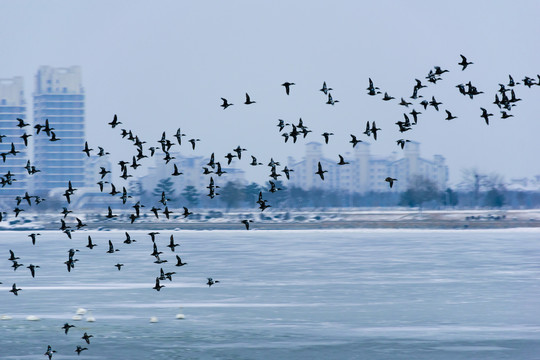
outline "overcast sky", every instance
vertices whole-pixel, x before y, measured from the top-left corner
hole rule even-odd
[[[306,141],[284,144],[276,126],[278,118],[297,123],[299,116],[312,131],[306,140],[322,142],[321,132],[328,131],[336,134],[324,148],[325,156],[332,159],[351,150],[349,133],[371,142],[371,153],[388,156],[392,151],[401,151],[394,141],[402,137],[420,142],[423,158],[441,154],[446,157],[452,183],[458,182],[463,168],[478,167],[481,171],[501,173],[507,179],[540,175],[540,143],[536,137],[540,132],[540,85],[529,89],[522,86],[516,87],[516,95],[523,100],[512,110],[513,118],[502,120],[498,108],[492,104],[499,83],[507,83],[509,74],[519,81],[526,75],[536,78],[540,70],[540,53],[538,49],[540,1],[316,1],[312,0],[296,1],[28,1],[0,2],[0,47],[2,54],[1,79],[23,75],[30,116],[34,75],[40,65],[57,67],[81,65],[86,96],[86,133],[91,146],[101,145],[113,154],[114,162],[132,155],[128,142],[119,142],[119,128],[112,130],[107,124],[116,113],[125,126],[149,142],[158,140],[163,130],[171,136],[179,126],[188,136],[202,139],[195,153],[184,146],[185,154],[222,157],[239,144],[266,163],[272,157],[285,163],[287,156],[303,157]],[[397,98],[410,96],[416,79],[423,79],[435,64],[449,70],[438,83],[420,91],[426,97],[433,95],[442,102],[441,111],[416,109],[423,112],[415,129],[401,136],[395,123],[403,118],[404,107],[365,94],[369,76],[384,91]],[[459,94],[454,85],[470,81],[483,93],[472,100]],[[367,120],[374,121],[382,129],[376,142],[362,134]],[[325,104],[326,98],[319,90],[324,80],[333,89],[332,96],[340,102],[333,106]],[[480,106],[495,114],[488,127],[480,117]],[[475,63],[462,72],[459,64],[461,53]],[[286,81],[296,82],[288,97],[280,84]],[[223,111],[219,97],[225,97],[235,105]],[[263,181],[268,172],[249,174],[257,181]],[[445,122],[445,108],[459,118]],[[243,105],[246,91],[257,104]]]

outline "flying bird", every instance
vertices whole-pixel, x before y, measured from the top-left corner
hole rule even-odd
[[[457,116],[453,116],[449,110],[445,110],[446,114],[447,112],[447,117],[444,119],[449,121],[454,119],[458,117]]]
[[[111,125],[112,128],[114,128],[118,125],[123,123],[121,122],[119,122],[116,113],[113,118],[113,119],[114,120],[107,124]]]
[[[390,188],[394,187],[393,186],[393,184],[396,180],[397,182],[397,179],[389,177],[387,177],[386,176],[385,181],[389,183]]]
[[[251,104],[256,103],[255,101],[251,101],[250,96],[249,97],[248,93],[244,94],[246,95],[246,100],[244,104],[248,105]]]
[[[250,226],[249,223],[254,221],[249,219],[245,219],[241,221],[245,226],[247,231],[248,229],[249,231]]]
[[[284,82],[284,83],[280,85],[285,87],[286,94],[289,95],[290,91],[290,87],[296,84],[294,83],[288,82]]]
[[[343,157],[343,156],[338,154],[340,160],[339,161],[337,164],[340,165],[345,165],[350,163],[348,162],[346,162]]]
[[[494,115],[490,113],[484,108],[480,108],[482,111],[482,115],[481,113],[480,117],[484,118],[485,121],[488,126],[489,124],[489,117]]]
[[[230,106],[235,104],[229,103],[228,103],[227,99],[223,98],[220,99],[223,101],[222,105],[220,105],[224,110],[228,108]]]
[[[323,170],[322,167],[321,163],[319,161],[318,163],[318,171],[314,173],[317,174],[318,174],[323,181],[324,179],[324,173],[329,171],[326,170]]]
[[[462,71],[466,69],[468,65],[470,65],[474,63],[472,62],[468,62],[465,56],[461,55],[460,56],[462,59],[462,61],[457,64],[462,66]]]

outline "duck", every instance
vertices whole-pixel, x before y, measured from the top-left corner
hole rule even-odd
[[[114,128],[119,125],[123,123],[121,122],[119,122],[116,114],[115,114],[112,121],[109,123],[107,124],[111,125],[112,128]]]
[[[159,292],[161,289],[162,288],[166,286],[164,285],[162,285],[161,286],[160,281],[159,277],[156,277],[156,279],[155,286],[152,288]]]
[[[466,57],[460,54],[462,61],[457,64],[462,66],[462,71],[466,69],[468,65],[475,64],[472,62],[468,62]]]
[[[18,296],[18,291],[19,291],[23,290],[21,288],[17,288],[16,283],[13,283],[12,288],[12,289],[8,291],[11,292],[15,295]]]
[[[179,266],[178,267],[182,266],[187,265],[187,263],[183,263],[180,257],[178,256],[180,255],[176,255],[177,262],[175,266]]]
[[[85,332],[83,336],[81,338],[85,340],[87,344],[90,344],[90,338],[94,336],[92,335],[87,334],[87,332]]]
[[[92,240],[91,236],[89,234],[88,239],[88,244],[85,246],[92,250],[95,246],[99,246],[98,245],[93,243]]]
[[[247,105],[252,104],[257,102],[251,100],[249,95],[248,94],[248,93],[245,94],[246,98],[246,101],[243,103]]]
[[[394,187],[393,186],[393,184],[396,180],[397,182],[397,179],[389,177],[387,177],[386,176],[385,181],[389,183],[390,188]]]
[[[66,335],[67,335],[70,328],[75,327],[74,325],[71,325],[67,323],[66,323],[60,328],[64,329]]]
[[[35,270],[36,268],[40,268],[40,266],[31,264],[26,268],[30,269],[31,274],[34,279],[35,276]]]
[[[170,240],[170,241],[168,245],[166,246],[170,248],[172,252],[174,252],[176,247],[180,246],[180,244],[178,244],[174,243],[174,237],[171,233]]]
[[[286,95],[289,95],[290,93],[290,87],[297,84],[290,82],[285,82],[280,85],[285,87]]]
[[[250,227],[249,223],[254,221],[250,219],[245,219],[240,222],[243,223],[247,231],[248,229],[249,231]]]
[[[355,135],[351,134],[350,135],[352,139],[348,142],[353,144],[353,149],[358,143],[362,142],[362,140],[358,140]]]
[[[338,154],[340,160],[339,161],[337,164],[340,165],[345,165],[350,163],[348,162],[346,162],[343,157],[342,155]]]
[[[324,173],[329,171],[325,170],[323,170],[320,161],[318,163],[318,171],[314,173],[317,174],[320,176],[321,180],[324,180]]]
[[[220,105],[224,110],[228,108],[230,106],[235,105],[233,104],[228,102],[228,100],[224,98],[221,98],[222,102],[223,101],[222,105]]]
[[[449,110],[445,110],[446,114],[447,112],[447,117],[444,119],[449,121],[457,118],[457,116],[453,116]]]
[[[327,87],[326,83],[324,80],[322,88],[319,91],[323,92],[326,96],[329,93],[327,92],[334,89]]]

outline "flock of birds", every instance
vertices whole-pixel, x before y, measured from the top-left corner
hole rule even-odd
[[[416,79],[412,89],[412,95],[406,100],[402,96],[399,102],[387,92],[382,92],[370,78],[366,89],[369,96],[380,96],[384,102],[394,101],[408,110],[403,113],[403,119],[396,122],[400,134],[413,130],[418,123],[421,113],[418,109],[425,111],[429,109],[439,112],[443,104],[433,96],[421,95],[428,86],[422,80]],[[163,161],[167,164],[175,159],[171,152],[172,146],[182,146],[183,139],[186,135],[180,129],[169,139],[164,131],[160,140],[152,146],[145,147],[146,142],[142,140],[130,130],[121,129],[120,137],[132,142],[136,152],[129,161],[119,161],[121,178],[126,180],[133,176],[130,169],[137,170],[143,159],[163,154]],[[72,239],[72,233],[88,226],[79,218],[73,216],[68,208],[78,189],[69,181],[62,195],[65,199],[66,205],[59,214],[59,230]],[[500,84],[493,102],[500,110],[502,120],[511,117],[511,111],[520,100],[514,91],[519,84],[510,76],[507,84]],[[169,261],[163,258],[164,252],[159,250],[157,239],[158,232],[147,233],[152,243],[152,251],[150,255],[159,266],[159,273],[155,277],[153,289],[159,292],[166,286],[162,282],[167,280],[171,281],[176,272],[163,270],[163,265]],[[214,180],[226,173],[213,152],[207,164],[201,169],[203,174],[208,176],[207,196],[212,199],[219,195],[219,187]],[[278,131],[286,144],[289,140],[296,144],[297,138],[304,138],[312,132],[300,117],[298,123],[287,123],[282,119],[278,119]],[[108,194],[125,204],[132,198],[124,185],[121,190],[111,182],[104,179],[112,171],[101,166],[99,174],[102,179],[96,183],[100,192],[106,192],[106,185],[111,188]],[[269,192],[273,193],[282,190],[276,182],[282,175],[289,180],[294,170],[285,166],[279,170],[280,163],[271,158],[267,165],[270,169]],[[148,211],[157,218],[163,215],[168,219],[175,212],[168,208],[169,197],[164,190],[157,201]],[[24,196],[18,196],[14,199],[16,204],[12,210],[16,217],[24,210],[23,205],[38,205],[47,199],[25,192]],[[62,141],[56,135],[48,120],[43,124],[35,124],[35,136],[47,136],[51,142]],[[484,93],[469,81],[465,84],[457,84],[456,87],[460,93],[472,99]],[[425,76],[426,82],[436,85],[449,70],[436,66]],[[175,251],[179,244],[175,242],[174,236],[170,235],[167,247],[176,257],[175,269],[187,265]],[[107,156],[111,154],[102,147],[97,146],[97,151],[86,142],[82,151],[88,156]],[[80,250],[71,248],[64,263],[68,272],[74,271],[77,261],[76,254]],[[374,121],[367,121],[363,135],[376,139],[381,130]],[[228,165],[235,159],[241,160],[246,149],[239,146],[224,156]],[[129,217],[131,224],[139,219],[143,208],[148,207],[137,200]],[[326,104],[334,106],[340,101],[332,98],[331,89],[324,81],[320,90],[327,98]],[[14,271],[23,266],[21,259],[10,249],[9,260]],[[536,79],[526,76],[520,84],[529,88],[540,85],[540,74]],[[256,203],[262,212],[271,206],[260,190]],[[0,179],[1,187],[9,186],[16,180],[9,170]],[[19,152],[12,142],[9,152],[0,153],[4,163],[10,157],[17,156]],[[480,116],[488,126],[493,115],[484,107],[479,107]],[[28,160],[25,168],[30,177],[41,171]],[[129,246],[137,241],[126,230],[123,244]],[[291,95],[295,83],[284,81],[285,95]],[[358,135],[350,134],[350,143],[353,148],[362,141]],[[318,161],[316,174],[324,181],[326,171]],[[120,251],[109,239],[106,253],[113,254]],[[459,64],[464,71],[472,64],[462,55]],[[112,207],[108,206],[105,218],[110,219],[118,217]],[[40,265],[28,264],[28,269],[33,279]],[[109,124],[113,130],[122,124],[115,115]],[[30,233],[29,237],[33,246],[37,246],[39,233]],[[323,132],[322,136],[325,144],[329,144],[333,132]],[[191,137],[187,142],[193,151],[200,139]],[[9,292],[16,296],[23,290],[13,283]],[[400,137],[396,142],[402,150],[410,140]],[[173,163],[172,177],[183,175],[177,165]],[[86,248],[93,250],[97,245],[88,235]],[[23,129],[31,125],[18,118],[16,127]],[[225,110],[234,105],[223,97],[221,107]],[[337,165],[344,166],[350,164],[340,153]],[[186,218],[193,214],[187,207],[183,207],[183,211],[178,214]],[[252,154],[250,166],[264,166]],[[384,179],[391,188],[398,179],[389,176]],[[453,120],[458,118],[445,108],[446,116],[445,120]],[[49,345],[45,354],[51,359],[56,351]],[[209,287],[220,282],[208,276],[206,283]],[[246,92],[244,105],[256,104]],[[25,133],[21,137],[27,147],[29,139],[33,134]],[[253,220],[245,219],[241,222],[248,231]],[[62,328],[66,335],[74,325],[66,323]],[[119,262],[112,265],[120,272],[125,265]],[[85,332],[82,337],[89,346],[91,336]],[[75,352],[79,354],[88,348],[77,345]],[[0,222],[8,213],[0,212]],[[73,218],[74,223],[68,224],[68,217]],[[0,134],[0,143],[6,135]]]

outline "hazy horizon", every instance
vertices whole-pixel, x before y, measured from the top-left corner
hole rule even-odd
[[[346,1],[335,3],[316,1],[257,3],[246,2],[191,4],[169,1],[151,3],[141,1],[117,2],[20,1],[2,4],[0,18],[4,34],[0,42],[5,57],[0,78],[24,77],[28,119],[32,117],[32,96],[35,74],[41,64],[56,67],[81,66],[86,98],[86,136],[91,147],[101,146],[112,153],[111,164],[130,158],[134,151],[127,141],[120,142],[119,128],[112,129],[107,124],[116,113],[124,126],[149,143],[156,142],[165,130],[170,138],[179,126],[191,138],[201,138],[194,152],[186,145],[171,149],[189,156],[209,156],[213,151],[219,159],[239,145],[248,149],[246,159],[238,167],[247,168],[251,153],[264,163],[272,157],[285,163],[288,156],[303,158],[306,142],[323,140],[321,133],[327,131],[336,133],[323,150],[325,157],[332,159],[352,150],[349,133],[371,142],[371,154],[385,156],[395,151],[401,156],[395,141],[401,137],[421,142],[421,157],[431,159],[436,153],[445,156],[450,174],[449,185],[460,182],[462,169],[477,167],[480,171],[500,173],[507,179],[540,175],[540,165],[536,159],[540,146],[533,136],[540,131],[540,123],[536,120],[539,104],[534,101],[540,94],[540,87],[516,86],[516,95],[523,100],[512,110],[513,118],[503,120],[493,101],[500,83],[507,83],[509,73],[520,83],[525,75],[536,78],[540,56],[531,46],[540,27],[536,21],[540,3],[531,1],[508,5],[500,1],[456,2],[434,5],[427,1],[387,4]],[[396,105],[401,96],[409,100],[416,78],[427,84],[426,75],[436,64],[449,71],[439,83],[419,92],[429,100],[433,94],[442,103],[440,112],[415,106],[422,114],[415,129],[401,135],[394,123],[413,109]],[[277,118],[296,123],[300,117],[313,132],[295,144],[285,143],[276,128]],[[367,95],[368,78],[397,99],[387,102]],[[484,93],[471,100],[458,92],[455,85],[470,81]],[[382,130],[377,141],[362,134],[367,120],[375,121]],[[320,89],[324,80],[333,89],[332,94],[339,103],[330,107]],[[247,181],[266,181],[267,168],[247,171]],[[480,106],[494,114],[488,127],[480,116]],[[461,53],[474,63],[463,72],[459,64]],[[281,85],[285,81],[295,82],[288,97]],[[236,105],[224,110],[220,107],[222,96]],[[256,103],[248,106],[243,104],[246,91]],[[445,122],[446,108],[459,118]]]

